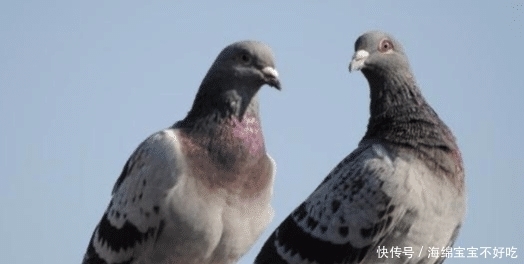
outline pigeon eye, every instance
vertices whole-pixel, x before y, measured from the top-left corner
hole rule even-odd
[[[384,53],[385,52],[389,51],[389,50],[393,49],[393,45],[391,41],[389,40],[385,39],[381,41],[379,45],[379,51]]]
[[[243,63],[246,64],[251,62],[251,57],[247,54],[243,53],[245,54],[243,54],[239,56],[239,60]]]

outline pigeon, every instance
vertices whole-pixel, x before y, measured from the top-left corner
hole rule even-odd
[[[256,264],[300,263],[304,264],[363,263],[442,263],[458,234],[465,216],[466,198],[463,163],[454,135],[424,98],[416,82],[401,44],[389,33],[377,31],[370,31],[357,38],[355,45],[355,53],[349,66],[350,72],[361,70],[368,82],[370,90],[370,116],[366,132],[356,148],[335,167],[306,200],[295,209],[276,229],[267,240],[255,259]]]
[[[224,48],[213,63],[202,82],[187,116],[170,127],[153,134],[143,141],[129,158],[114,186],[110,203],[93,233],[83,260],[83,264],[114,264],[119,263],[149,264],[236,263],[241,256],[246,253],[273,218],[274,210],[270,205],[276,168],[275,161],[267,154],[261,127],[257,92],[266,84],[281,91],[280,80],[274,64],[274,57],[270,47],[262,42],[246,40],[234,43]]]

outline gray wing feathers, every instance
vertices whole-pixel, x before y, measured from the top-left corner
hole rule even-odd
[[[299,222],[296,216],[295,221],[305,229],[310,229],[311,234],[316,237],[337,244],[344,244],[350,242],[353,247],[361,248],[377,242],[383,235],[389,231],[391,226],[401,215],[400,210],[394,210],[395,206],[390,194],[383,191],[384,178],[392,177],[395,171],[392,160],[379,145],[365,145],[354,151],[361,153],[356,156],[350,154],[351,159],[344,159],[328,176],[331,180],[324,182],[306,201],[305,206],[308,216],[325,225],[319,224],[314,228],[308,227],[307,220],[303,219]],[[349,230],[360,230],[360,232],[349,232]]]
[[[453,217],[454,206],[463,206],[453,204],[454,195],[443,194],[431,186],[451,183],[441,182],[439,177],[430,177],[431,173],[425,164],[408,153],[392,151],[385,145],[375,142],[362,142],[359,147],[336,166],[316,190],[277,229],[266,243],[258,257],[259,263],[269,263],[276,258],[291,263],[379,263],[383,260],[378,259],[377,247],[413,247],[413,251],[421,249],[414,246],[430,243],[434,246],[445,246],[452,235],[445,232],[438,232],[439,228],[447,229],[450,224],[452,229],[460,220]],[[444,197],[450,197],[443,203],[439,203]],[[425,247],[422,258],[427,256]],[[400,261],[409,261],[403,257]],[[445,190],[455,190],[450,187]],[[324,248],[320,252],[317,248]]]
[[[169,129],[155,133],[144,141],[140,145],[130,157],[114,187],[111,202],[93,234],[88,251],[86,259],[99,259],[109,263],[129,261],[139,258],[142,253],[147,250],[157,237],[162,228],[163,221],[162,216],[163,207],[162,200],[168,190],[176,184],[180,173],[178,166],[180,158],[179,147],[174,129]]]
[[[115,185],[112,201],[113,208],[107,210],[115,209],[128,214],[127,219],[138,226],[142,223],[148,222],[148,216],[154,215],[154,208],[162,206],[159,203],[166,194],[166,192],[176,184],[180,170],[177,166],[180,158],[179,148],[174,129],[160,131],[152,135],[142,143],[132,156],[128,176],[122,181],[120,185]],[[121,225],[123,220],[115,220],[111,221],[117,226]]]

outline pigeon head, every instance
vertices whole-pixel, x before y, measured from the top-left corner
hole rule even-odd
[[[231,81],[235,81],[244,85],[248,88],[260,88],[262,85],[267,84],[279,90],[281,89],[278,73],[275,68],[274,57],[270,47],[262,42],[254,41],[241,41],[231,44],[222,50],[211,67],[206,77],[213,79],[218,75]]]
[[[275,66],[274,57],[270,47],[264,43],[256,41],[247,40],[233,43],[223,49],[217,57],[203,80],[192,107],[187,118],[192,119],[208,116],[220,112],[222,116],[237,116],[241,118],[247,110],[251,109],[257,112],[257,102],[255,96],[262,86],[266,84],[280,90],[281,88],[280,80]]]
[[[409,63],[402,46],[396,39],[387,33],[379,31],[369,31],[360,36],[355,43],[355,53],[352,58],[349,68],[349,72],[361,70],[367,78],[371,74],[387,78],[392,73],[406,72],[410,71]]]
[[[382,115],[388,110],[392,116],[390,117],[401,116],[398,111],[410,111],[416,107],[426,103],[418,87],[414,76],[410,68],[409,62],[401,44],[394,37],[387,33],[380,31],[369,31],[358,37],[355,43],[355,52],[349,65],[349,72],[361,70],[370,85],[371,97],[370,110],[372,119]]]

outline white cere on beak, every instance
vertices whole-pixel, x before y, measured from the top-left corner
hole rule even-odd
[[[363,68],[365,60],[369,56],[369,52],[368,52],[364,50],[359,50],[353,55],[352,60],[349,66],[349,70],[350,72],[355,71],[357,71]]]
[[[272,67],[266,66],[268,67],[266,67],[262,69],[262,73],[268,76],[271,76],[275,78],[278,78],[279,74],[278,74],[277,70]]]

